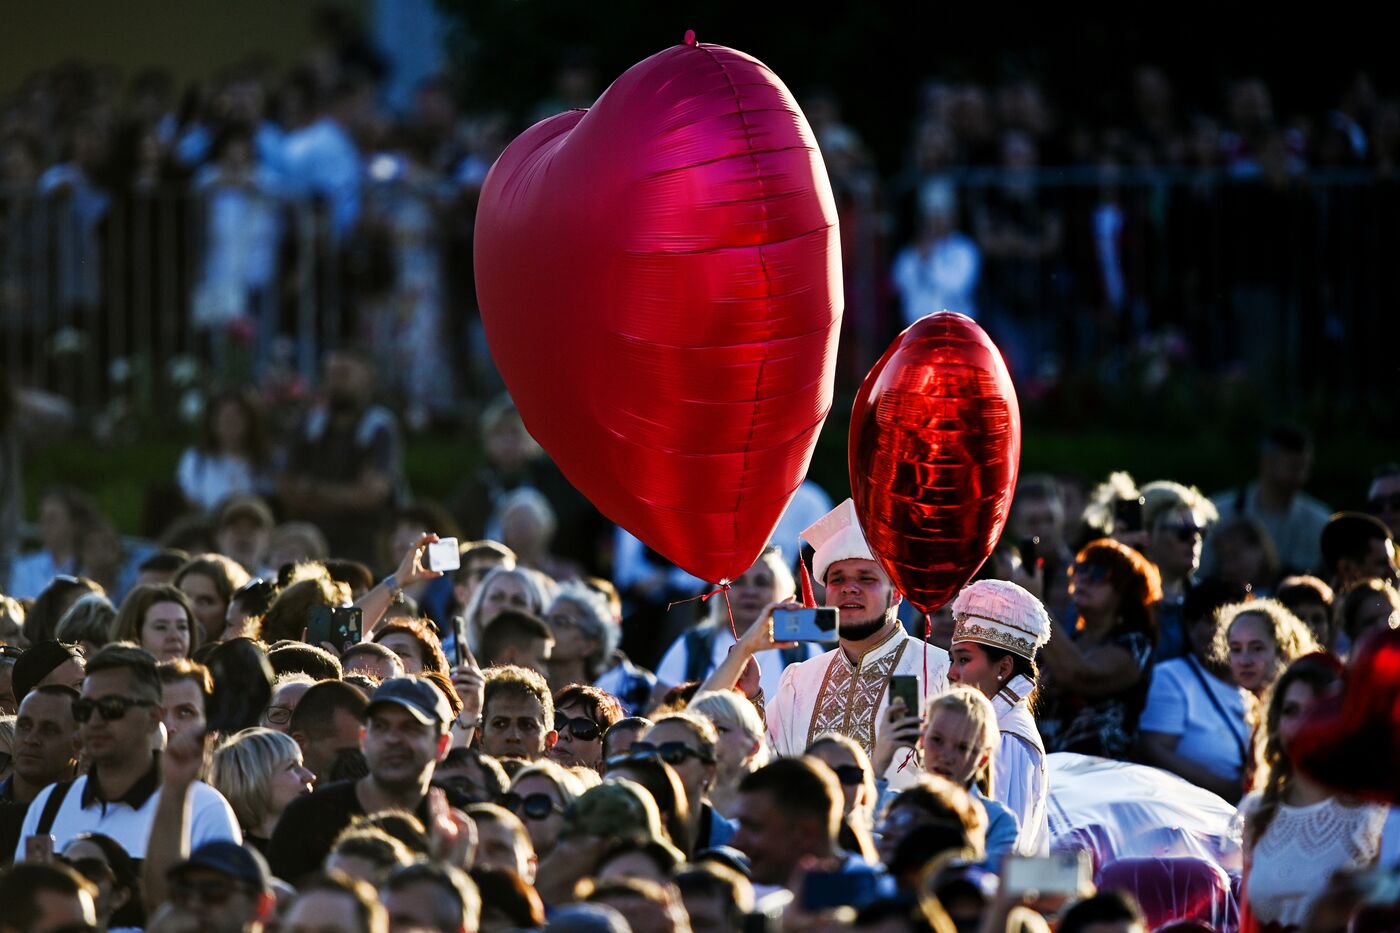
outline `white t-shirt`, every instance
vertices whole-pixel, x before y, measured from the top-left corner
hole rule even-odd
[[[105,803],[92,799],[84,806],[83,796],[89,777],[83,774],[76,779],[63,799],[49,831],[55,838],[55,851],[59,851],[78,834],[86,832],[100,833],[111,837],[135,859],[144,859],[154,815],[160,796],[160,788],[142,790],[141,782],[122,800]],[[195,782],[191,787],[190,828],[191,851],[208,842],[224,840],[242,844],[242,833],[233,810],[225,798],[214,788],[202,782]],[[27,810],[15,855],[16,862],[24,858],[25,839],[36,833],[46,804],[56,785],[49,785],[38,794]]]
[[[1140,721],[1140,731],[1181,736],[1176,753],[1197,763],[1223,778],[1238,779],[1242,771],[1241,747],[1249,748],[1249,727],[1246,721],[1245,690],[1212,677],[1194,658],[1184,657],[1163,662],[1152,669],[1152,681]]]

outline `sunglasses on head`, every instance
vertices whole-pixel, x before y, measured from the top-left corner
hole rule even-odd
[[[544,820],[556,813],[562,813],[563,809],[557,805],[547,794],[538,793],[525,796],[512,792],[501,795],[500,805],[515,815],[537,821]]]
[[[1379,496],[1369,499],[1367,504],[1369,513],[1377,513],[1391,511],[1400,511],[1400,493],[1394,493],[1392,494]]]
[[[1073,578],[1077,581],[1092,583],[1103,583],[1108,581],[1111,576],[1110,568],[1103,564],[1093,564],[1079,563],[1074,566]]]
[[[575,718],[556,714],[554,730],[561,732],[567,728],[574,739],[587,742],[599,739],[602,730],[598,724],[586,718]]]
[[[851,764],[838,766],[832,769],[835,773],[840,783],[846,786],[855,786],[863,783],[865,779],[865,770],[858,765]]]
[[[109,722],[122,719],[132,707],[150,707],[155,705],[152,701],[131,699],[126,697],[110,696],[95,700],[83,698],[73,702],[72,711],[75,720],[79,723],[87,723],[96,710],[103,720]]]
[[[665,742],[658,745],[643,741],[633,742],[629,750],[629,756],[634,758],[639,757],[656,756],[668,765],[677,766],[681,764],[688,758],[694,757],[704,763],[714,763],[714,757],[692,748],[680,741]]]

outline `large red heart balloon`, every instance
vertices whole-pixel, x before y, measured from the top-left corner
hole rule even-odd
[[[931,613],[952,598],[989,556],[1007,521],[1019,467],[1022,430],[1017,397],[1003,357],[984,331],[967,316],[946,311],[923,317],[898,336],[865,379],[855,401],[849,435],[849,468],[854,500],[868,544],[900,592],[924,613]]]
[[[478,300],[492,354],[528,428],[573,484],[609,517],[681,567],[715,584],[739,577],[758,556],[804,476],[831,403],[842,299],[837,216],[827,174],[809,125],[785,86],[763,64],[739,51],[688,40],[629,68],[588,110],[563,113],[530,127],[507,148],[485,179],[474,238]]]

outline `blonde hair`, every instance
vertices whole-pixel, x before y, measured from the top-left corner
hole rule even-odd
[[[286,734],[262,727],[251,727],[234,734],[215,751],[209,771],[209,783],[227,799],[245,832],[256,830],[272,815],[271,778],[276,772],[301,758],[301,750],[294,740]]]
[[[688,710],[707,718],[717,727],[721,726],[739,731],[749,740],[758,743],[757,749],[749,759],[748,769],[754,770],[768,763],[769,755],[763,722],[754,704],[745,697],[733,690],[703,692],[693,697],[687,706]]]
[[[755,564],[761,562],[767,565],[774,578],[774,599],[781,600],[794,597],[796,593],[796,582],[790,564],[784,557],[781,547],[769,544],[761,553]],[[709,622],[728,626],[729,613],[726,594],[709,600]]]
[[[972,726],[987,757],[984,764],[974,777],[974,781],[980,784],[989,778],[993,768],[995,752],[999,734],[999,728],[995,709],[985,695],[971,687],[959,684],[930,699],[927,704],[924,717],[925,729],[936,711],[944,710],[960,714],[965,717]]]
[[[586,790],[579,778],[572,772],[553,761],[548,759],[541,759],[521,769],[511,781],[510,786],[512,790],[525,778],[535,776],[543,777],[553,783],[560,796],[562,806],[566,808],[572,805]]]
[[[1323,650],[1317,641],[1311,629],[1281,603],[1273,599],[1254,599],[1228,605],[1218,609],[1215,635],[1212,646],[1212,661],[1227,669],[1229,665],[1229,631],[1242,616],[1256,614],[1264,618],[1277,647],[1277,655],[1274,666],[1267,679],[1271,684],[1289,664],[1300,657]]]
[[[1138,490],[1144,499],[1143,522],[1145,530],[1152,530],[1159,518],[1168,512],[1183,508],[1190,510],[1195,521],[1207,526],[1216,522],[1219,517],[1217,508],[1199,489],[1168,480],[1157,480],[1144,485]]]

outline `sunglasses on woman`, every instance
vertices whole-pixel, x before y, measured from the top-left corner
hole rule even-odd
[[[83,698],[73,702],[72,708],[73,717],[79,723],[87,723],[96,711],[104,721],[111,722],[123,718],[132,707],[150,707],[155,705],[152,701],[139,700],[116,696],[110,696],[95,700]]]
[[[580,741],[589,742],[599,739],[602,730],[598,724],[586,718],[573,718],[556,714],[555,721],[555,730],[561,732],[565,729],[569,731],[572,737]]]
[[[1074,580],[1089,583],[1103,583],[1109,581],[1111,574],[1110,568],[1103,564],[1093,564],[1079,563],[1074,566],[1073,575]]]
[[[1189,543],[1203,536],[1205,530],[1193,524],[1183,524],[1181,525],[1169,526],[1166,530],[1170,532],[1181,544]]]
[[[547,794],[539,793],[523,796],[513,792],[509,792],[502,795],[500,799],[500,805],[515,815],[538,821],[544,820],[556,813],[562,813],[563,809],[557,805]]]
[[[680,741],[665,742],[658,745],[643,741],[633,742],[628,754],[633,757],[657,756],[668,765],[679,766],[688,758],[693,757],[707,764],[714,762],[714,757],[692,748]]]
[[[844,765],[838,766],[832,769],[835,773],[840,783],[846,786],[855,786],[863,783],[865,779],[865,771],[858,765]]]

